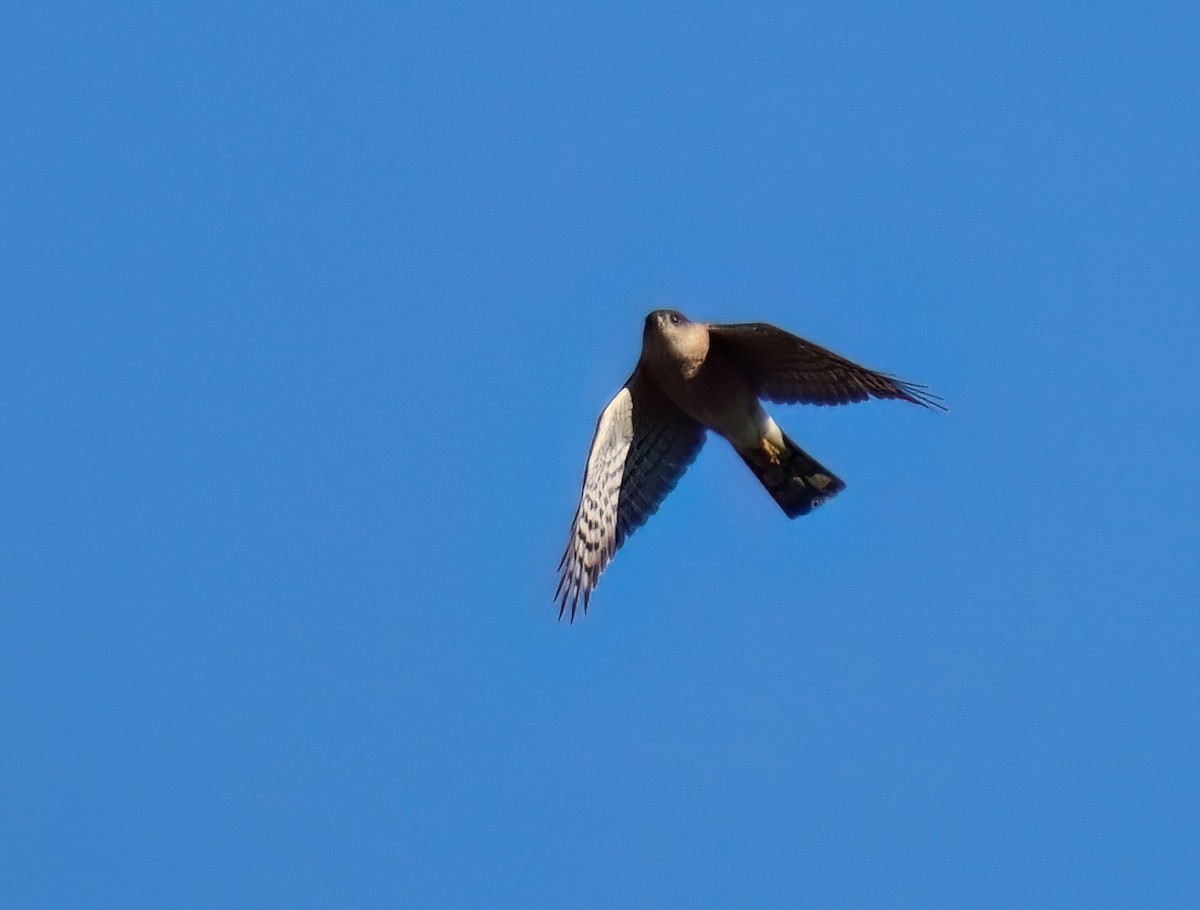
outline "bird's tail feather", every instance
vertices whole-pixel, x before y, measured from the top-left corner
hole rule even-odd
[[[760,448],[737,450],[747,465],[790,519],[806,514],[845,488],[844,483],[800,448],[787,436],[783,434],[784,449],[777,452],[769,443]]]

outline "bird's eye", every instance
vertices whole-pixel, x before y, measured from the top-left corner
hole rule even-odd
[[[679,325],[681,320],[679,314],[675,313],[670,313],[669,318],[670,322],[674,325]]]

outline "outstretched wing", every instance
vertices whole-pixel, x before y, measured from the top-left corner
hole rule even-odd
[[[698,454],[705,437],[704,427],[676,408],[638,368],[600,416],[588,458],[581,499],[559,569],[560,579],[554,598],[560,605],[560,619],[569,602],[572,621],[581,601],[585,613],[591,594],[602,572],[626,538],[641,526],[656,510]]]
[[[929,392],[926,387],[863,367],[835,353],[769,324],[748,323],[744,324],[709,324],[710,350],[716,348],[737,362],[756,383],[759,396],[773,402],[832,405],[863,401],[871,397],[885,399],[901,399],[933,409],[946,410],[939,397]]]

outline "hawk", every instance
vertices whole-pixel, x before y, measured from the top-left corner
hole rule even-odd
[[[629,379],[600,415],[587,460],[581,497],[559,569],[560,579],[555,593],[560,619],[569,604],[572,622],[581,603],[585,613],[599,577],[626,539],[653,514],[697,456],[709,429],[728,441],[789,518],[802,516],[846,488],[844,482],[796,445],[764,410],[761,402],[838,405],[874,398],[903,400],[932,409],[946,410],[939,399],[924,387],[861,366],[811,342],[765,323],[723,324],[693,322],[676,310],[658,310],[645,317],[641,358]]]

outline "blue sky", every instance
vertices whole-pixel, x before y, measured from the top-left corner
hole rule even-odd
[[[5,277],[0,322],[0,724],[0,904],[16,907],[1195,907],[1200,900],[1200,512],[1197,342],[1200,338],[1200,18],[1194,5],[512,4],[7,6],[0,16],[0,257]],[[699,319],[772,321],[872,366],[932,385],[953,408],[946,416],[887,401],[841,409],[775,408],[780,424],[849,487],[815,515],[788,522],[725,445],[712,440],[662,509],[621,551],[581,622],[559,623],[550,597],[595,418],[636,362],[644,313],[669,304]]]

